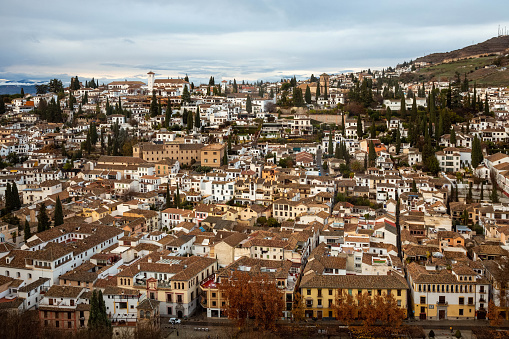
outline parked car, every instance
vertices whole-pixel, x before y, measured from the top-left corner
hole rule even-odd
[[[170,324],[181,324],[181,319],[177,318],[170,318],[169,321]]]

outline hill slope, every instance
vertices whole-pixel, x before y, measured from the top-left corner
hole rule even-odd
[[[465,47],[461,49],[443,53],[435,53],[415,59],[416,62],[429,62],[434,64],[458,60],[473,57],[488,56],[486,55],[501,53],[509,53],[509,36],[503,36],[499,37],[495,37],[478,44]]]

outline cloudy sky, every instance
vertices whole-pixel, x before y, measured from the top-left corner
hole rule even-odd
[[[408,1],[377,0],[349,1],[253,0],[217,1],[129,0],[75,1],[5,0],[0,15],[1,44],[0,63],[0,83],[6,80],[45,80],[56,77],[68,82],[71,75],[78,75],[80,79],[98,78],[105,82],[111,79],[145,79],[148,71],[154,71],[157,77],[176,77],[188,74],[192,82],[198,83],[214,76],[217,81],[223,79],[269,80],[293,75],[304,78],[324,72],[337,73],[344,70],[379,69],[434,52],[444,52],[487,40],[496,35],[499,25],[509,27],[509,2],[505,0],[476,1],[472,0]]]

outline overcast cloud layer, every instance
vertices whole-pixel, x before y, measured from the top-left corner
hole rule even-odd
[[[383,68],[430,53],[449,51],[486,40],[497,35],[498,25],[509,27],[509,2],[505,0],[496,1],[448,0],[420,2],[404,1],[364,1],[239,0],[231,1],[113,0],[63,1],[3,0],[0,16],[1,43],[0,64],[0,81],[45,80],[56,77],[68,82],[71,75],[77,75],[82,79],[95,78],[105,82],[111,79],[145,79],[148,71],[154,71],[158,77],[175,77],[187,75],[197,84],[213,75],[217,81],[223,79],[269,80],[291,75],[304,78],[324,72],[333,73],[352,69]]]

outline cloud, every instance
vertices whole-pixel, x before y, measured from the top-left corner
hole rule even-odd
[[[198,81],[207,81],[210,76],[229,79],[268,80],[285,76],[317,74],[345,69],[379,68],[386,67],[433,52],[448,51],[483,41],[495,35],[499,24],[509,26],[506,16],[509,5],[506,1],[480,2],[430,1],[425,4],[390,0],[357,2],[329,1],[312,2],[300,0],[290,1],[205,1],[181,2],[162,0],[89,1],[77,3],[66,0],[52,0],[52,6],[39,6],[35,0],[4,3],[0,19],[0,30],[13,32],[0,37],[4,52],[0,54],[0,77],[8,79],[26,78],[47,79],[61,75],[65,81],[75,74],[85,78],[107,79],[143,78],[150,69],[162,77],[191,76]]]

